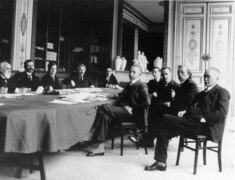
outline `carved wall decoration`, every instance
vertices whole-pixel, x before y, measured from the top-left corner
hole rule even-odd
[[[212,19],[212,26],[211,28],[213,29],[211,39],[211,54],[213,58],[212,59],[212,65],[219,68],[221,72],[227,72],[229,68],[228,67],[228,54],[229,34],[229,23],[227,19],[223,20],[224,19],[217,20],[219,19]]]
[[[27,28],[27,21],[25,13],[23,13],[21,20],[21,30],[23,37]]]
[[[29,0],[17,0],[16,2],[15,19],[14,26],[15,26],[14,30],[13,49],[13,63],[12,61],[13,70],[20,70],[20,71],[24,70],[24,66],[23,65],[25,60],[30,58],[31,48],[32,25],[33,7],[33,2],[35,1]]]
[[[184,51],[184,58],[186,62],[185,63],[188,67],[194,71],[199,71],[200,69],[200,56],[201,46],[200,44],[202,40],[201,39],[201,27],[202,21],[199,19],[191,20],[187,20],[186,18],[185,22],[185,26],[184,32],[187,34],[183,37],[184,39],[184,46],[185,44]]]

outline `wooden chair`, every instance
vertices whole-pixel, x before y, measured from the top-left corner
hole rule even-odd
[[[114,130],[118,129],[119,130],[120,138],[121,138],[120,153],[121,157],[123,155],[123,151],[124,137],[126,135],[134,135],[137,140],[143,136],[144,132],[137,127],[136,123],[132,122],[123,122]],[[144,124],[148,124],[148,108],[146,108],[144,112],[144,120],[143,118]],[[112,139],[111,148],[114,149],[114,140],[116,132],[112,135]],[[144,139],[142,139],[144,144],[145,154],[148,154],[147,148],[147,144],[145,143]],[[138,143],[136,143],[136,148],[139,149]]]
[[[196,174],[197,172],[198,154],[199,150],[203,150],[203,164],[206,165],[206,154],[207,150],[209,150],[217,153],[218,157],[219,172],[222,172],[222,162],[221,158],[222,144],[222,138],[217,144],[216,142],[214,146],[209,146],[208,147],[207,142],[210,141],[207,137],[203,135],[199,135],[191,137],[187,136],[182,136],[181,134],[179,141],[178,151],[177,156],[176,164],[178,167],[179,163],[180,155],[183,150],[183,148],[191,149],[191,150],[195,151],[194,164],[194,169],[193,174]],[[193,143],[195,144],[195,148],[189,145],[191,144]],[[201,145],[202,143],[202,147]]]
[[[134,135],[134,136],[137,140],[142,137],[143,133],[142,131],[137,128],[136,123],[132,122],[124,122],[117,128],[115,128],[119,130],[120,137],[121,141],[120,148],[120,153],[121,157],[123,155],[123,151],[124,137],[126,135]],[[112,138],[111,149],[114,149],[114,141],[115,135],[113,135]],[[147,147],[147,145],[146,145],[144,140],[143,140],[145,152],[145,154],[148,154]],[[136,143],[136,148],[139,149],[138,143]]]

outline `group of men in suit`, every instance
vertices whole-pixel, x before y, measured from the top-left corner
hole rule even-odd
[[[29,59],[24,62],[24,70],[25,71],[16,73],[15,75],[11,77],[11,65],[7,62],[1,62],[0,65],[0,88],[4,89],[5,87],[5,93],[16,93],[21,89],[27,89],[30,91],[38,91],[38,89],[42,89],[47,91],[51,91],[55,89],[60,89],[61,87],[58,77],[56,76],[57,70],[57,64],[54,62],[50,62],[48,65],[48,71],[41,79],[35,74],[34,63],[33,61]],[[63,80],[63,84],[68,86],[72,88],[93,87],[93,83],[89,77],[85,74],[86,70],[86,66],[84,64],[80,64],[77,69],[78,70],[70,75],[70,76]]]
[[[178,71],[179,85],[171,79],[171,68],[161,68],[161,79],[154,76],[156,73],[160,74],[160,69],[153,69],[154,80],[148,83],[149,87],[149,91],[146,84],[141,81],[140,78],[142,72],[141,67],[137,65],[133,65],[129,71],[130,83],[123,89],[114,105],[103,105],[98,108],[94,124],[91,130],[92,139],[98,142],[98,147],[87,154],[87,156],[96,156],[105,154],[105,150],[104,146],[108,133],[112,126],[118,125],[122,122],[129,121],[135,121],[139,127],[142,127],[146,133],[145,140],[151,137],[157,137],[154,157],[155,161],[152,165],[144,167],[146,171],[152,171],[157,170],[162,171],[166,171],[167,167],[167,151],[169,140],[173,137],[180,135],[203,135],[215,142],[218,142],[222,137],[222,133],[224,128],[224,124],[228,111],[230,96],[229,92],[225,89],[218,85],[218,82],[220,73],[218,69],[211,67],[206,70],[204,74],[204,83],[206,88],[199,93],[196,83],[192,81],[190,70],[185,66],[179,66]],[[151,121],[149,122],[144,121],[144,109],[148,108],[149,106]]]
[[[153,68],[153,75],[154,79],[149,82],[148,86],[140,80],[142,72],[140,65],[133,65],[129,72],[130,82],[119,95],[114,105],[103,105],[98,108],[95,120],[91,130],[92,139],[98,142],[98,147],[86,155],[91,156],[104,155],[105,151],[105,141],[109,131],[112,126],[120,125],[121,122],[132,121],[136,122],[137,126],[147,132],[144,137],[145,140],[149,140],[153,145],[153,139],[157,137],[154,156],[155,162],[151,165],[144,168],[148,171],[160,170],[164,172],[167,168],[167,149],[170,138],[180,135],[194,135],[203,134],[213,141],[218,142],[222,137],[225,119],[227,115],[228,111],[230,96],[229,92],[225,89],[219,86],[218,83],[220,73],[218,69],[212,67],[207,69],[204,74],[204,83],[206,88],[199,93],[196,83],[192,81],[190,70],[185,66],[179,66],[178,71],[178,76],[180,84],[172,80],[171,69],[167,67],[161,69],[157,68]],[[0,88],[7,88],[8,92],[12,92],[15,87],[19,88],[26,87],[35,90],[41,85],[45,87],[50,87],[55,89],[59,88],[58,78],[56,76],[57,68],[56,64],[50,63],[48,66],[48,73],[41,80],[35,75],[34,68],[34,62],[31,60],[26,60],[24,64],[25,71],[18,73],[11,78],[11,65],[6,62],[0,62]],[[79,65],[76,73],[72,73],[69,77],[64,80],[63,83],[69,85],[73,88],[78,87],[93,87],[91,79],[85,74],[86,70],[86,65]],[[145,117],[146,109],[149,109],[149,122]],[[131,140],[136,143],[142,143]]]

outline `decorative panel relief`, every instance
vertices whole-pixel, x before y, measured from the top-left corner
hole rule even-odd
[[[15,14],[14,29],[13,50],[13,56],[12,61],[13,69],[16,70],[23,70],[23,65],[25,60],[30,58],[31,44],[32,23],[33,4],[34,0],[16,0],[16,9]]]
[[[183,47],[183,54],[184,64],[188,67],[193,71],[196,72],[200,72],[202,69],[202,65],[201,56],[203,45],[202,46],[203,40],[203,19],[191,19],[185,18],[184,21],[184,25]]]
[[[211,61],[210,65],[215,67],[219,68],[222,73],[227,73],[230,71],[229,64],[229,54],[230,56],[229,47],[230,43],[231,45],[229,38],[229,27],[230,29],[229,23],[229,19],[216,19],[212,18],[211,21],[211,26],[210,53],[212,58]]]

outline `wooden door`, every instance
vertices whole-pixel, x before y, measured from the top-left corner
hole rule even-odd
[[[180,24],[178,37],[179,37],[177,44],[176,51],[178,53],[174,69],[177,69],[177,66],[183,64],[190,68],[193,73],[193,78],[197,83],[201,90],[203,87],[203,81],[202,77],[205,69],[205,65],[201,58],[202,54],[206,54],[206,12],[207,6],[206,8],[206,3],[196,3],[184,4],[182,3],[180,7],[179,24]]]

